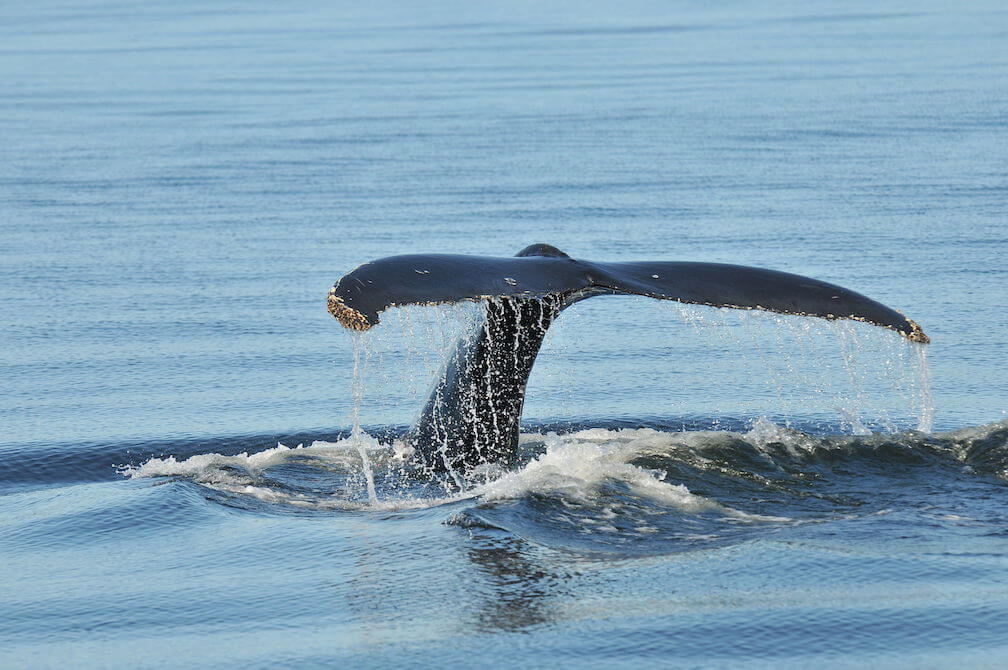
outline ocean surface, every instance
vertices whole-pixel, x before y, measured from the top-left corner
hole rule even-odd
[[[1008,665],[1008,141],[1008,11],[1001,2],[442,3],[84,2],[41,0],[0,6],[0,668],[604,667],[775,668],[1001,668]],[[529,383],[517,468],[486,470],[461,494],[414,475],[396,438],[411,424],[450,346],[480,305],[392,308],[368,334],[352,336],[326,312],[326,290],[344,273],[367,260],[402,253],[445,252],[508,256],[537,241],[589,260],[694,260],[752,265],[803,274],[854,289],[908,314],[932,337],[926,348],[867,325],[613,297],[594,298],[566,310],[551,330]]]

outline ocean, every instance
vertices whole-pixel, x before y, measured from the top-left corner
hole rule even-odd
[[[1008,269],[1008,143],[1008,11],[998,2],[463,3],[41,2],[0,7],[0,590],[0,668],[373,667],[1002,668],[1008,661]],[[869,325],[612,296],[569,307],[551,328],[529,383],[516,468],[488,467],[462,492],[415,475],[399,440],[416,416],[449,348],[483,307],[478,304],[393,308],[366,334],[350,334],[326,312],[326,291],[364,261],[410,252],[509,256],[538,241],[589,261],[686,260],[761,266],[840,284],[906,313],[932,338],[926,347]]]

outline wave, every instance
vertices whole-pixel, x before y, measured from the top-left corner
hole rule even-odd
[[[232,509],[259,514],[416,514],[428,509],[449,524],[480,532],[506,532],[552,547],[623,553],[664,553],[719,545],[819,523],[864,518],[904,506],[926,510],[943,491],[953,500],[968,487],[1003,487],[1008,481],[1008,420],[941,433],[911,431],[849,435],[804,430],[765,419],[731,424],[732,430],[710,430],[728,422],[621,420],[541,425],[520,435],[521,467],[510,470],[489,466],[473,474],[464,491],[415,473],[395,427],[270,445],[266,438],[231,438],[145,445],[87,445],[77,449],[4,451],[4,493],[47,486],[46,482],[107,481],[123,477],[171,484]],[[369,473],[375,495],[369,495]]]
[[[523,433],[519,442],[527,464],[511,472],[489,466],[475,474],[464,494],[448,494],[436,483],[413,477],[406,451],[399,440],[383,441],[369,434],[290,447],[283,445],[250,453],[199,453],[180,460],[173,456],[150,458],[139,464],[120,467],[120,473],[131,478],[182,477],[207,486],[243,492],[300,505],[366,507],[367,501],[360,501],[363,462],[359,451],[363,447],[373,465],[383,508],[429,506],[476,498],[486,502],[520,498],[529,495],[554,495],[570,500],[586,500],[608,483],[618,482],[634,495],[687,511],[716,511],[745,518],[752,516],[690,491],[691,486],[709,487],[716,478],[728,493],[751,489],[753,485],[770,486],[835,477],[840,463],[864,472],[930,464],[959,472],[994,476],[1008,481],[1008,420],[945,433],[928,434],[912,431],[891,434],[849,435],[815,435],[760,419],[746,431],[665,431],[652,428],[587,428],[569,432]],[[293,494],[284,499],[277,491]]]

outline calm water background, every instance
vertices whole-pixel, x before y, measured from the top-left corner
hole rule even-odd
[[[140,4],[42,2],[0,7],[0,558],[0,666],[292,666],[348,662],[377,666],[510,665],[751,667],[1002,666],[1008,657],[1008,474],[1006,283],[1008,167],[1008,14],[999,3],[651,3],[403,4],[153,2]],[[530,450],[558,460],[549,477],[528,467],[514,486],[482,489],[476,498],[401,505],[396,500],[424,497],[407,483],[381,480],[382,509],[361,505],[360,471],[343,436],[352,424],[353,341],[325,311],[325,291],[342,273],[371,258],[416,251],[510,255],[532,242],[550,242],[576,257],[601,260],[676,259],[740,263],[801,273],[850,287],[906,312],[931,335],[929,398],[915,350],[885,332],[606,298],[577,305],[558,322],[529,386],[528,428],[600,428],[598,435],[524,440]],[[375,434],[408,425],[437,361],[437,335],[459,312],[391,316],[366,349],[361,421]],[[258,471],[246,462],[199,461],[174,471],[163,459],[257,451],[316,440],[334,443]],[[937,437],[911,433],[932,404]],[[667,473],[659,490],[623,466]],[[146,464],[152,477],[126,478],[115,466]],[[624,440],[614,429],[643,426],[661,431]],[[731,428],[730,437],[677,432],[683,428]]]

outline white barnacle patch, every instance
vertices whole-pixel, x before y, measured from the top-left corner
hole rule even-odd
[[[911,319],[907,319],[908,322],[912,331],[904,336],[911,341],[923,344],[930,344],[930,339],[923,331],[920,325]]]
[[[345,304],[343,300],[331,291],[327,299],[328,311],[346,328],[351,330],[362,331],[369,329],[371,325],[363,314]]]

